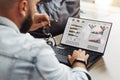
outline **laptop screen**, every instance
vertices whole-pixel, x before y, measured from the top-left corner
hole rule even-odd
[[[99,21],[95,20],[86,19],[80,18],[82,19],[76,18],[74,18],[70,17],[67,22],[63,35],[63,37],[61,41],[61,44],[63,44],[76,47],[85,49],[97,52],[103,53],[105,49],[105,48],[108,38],[112,24],[108,22]]]

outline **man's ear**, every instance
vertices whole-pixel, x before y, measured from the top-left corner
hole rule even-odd
[[[19,9],[18,8],[20,15],[25,16],[27,15],[28,7],[28,1],[26,0],[20,0],[18,7]]]

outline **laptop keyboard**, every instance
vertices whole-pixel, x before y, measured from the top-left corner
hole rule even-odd
[[[58,47],[54,47],[56,48],[53,48],[56,53],[66,56],[68,55],[72,55],[73,51],[77,48],[72,48],[66,47],[62,48]]]
[[[63,47],[65,48],[61,47],[57,46],[59,47],[53,47],[54,50],[56,54],[56,56],[60,62],[65,64],[69,66],[70,66],[70,65],[67,59],[69,59],[67,57],[68,55],[72,55],[72,54],[74,50],[78,50],[78,49],[70,47]],[[97,54],[99,53],[95,54],[97,53],[91,51],[87,51],[85,50],[88,55],[89,53],[88,64],[87,66],[90,67],[92,65],[91,62],[96,61],[97,58],[102,56],[100,55],[102,54]]]

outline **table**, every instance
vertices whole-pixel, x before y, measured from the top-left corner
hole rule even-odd
[[[81,7],[80,7],[82,11],[80,14],[82,18],[92,19],[104,21],[111,22],[113,23],[112,28],[109,39],[107,45],[104,56],[92,66],[89,70],[90,73],[93,78],[93,80],[120,80],[120,73],[119,75],[120,69],[120,62],[119,64],[120,58],[120,46],[119,48],[120,42],[120,8],[115,7],[111,7],[111,6],[107,8],[101,8],[94,4],[81,2]],[[56,37],[58,43],[60,40],[61,35],[60,35]]]
[[[102,59],[101,59],[94,65],[90,68],[90,72],[94,79],[95,80],[120,80],[120,73],[119,75],[120,68],[119,70],[120,66],[120,62],[119,64],[120,58],[120,46],[119,48],[120,42],[120,8],[116,7],[108,6],[110,7],[105,8],[101,8],[98,6],[94,4],[86,3],[81,2],[81,10],[83,10],[83,13],[81,13],[81,17],[86,18],[94,19],[99,20],[111,22],[113,23],[112,28],[109,39],[107,45],[105,53]]]

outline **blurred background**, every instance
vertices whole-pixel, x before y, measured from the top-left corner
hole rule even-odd
[[[111,6],[120,7],[120,0],[80,0],[82,1],[89,2],[95,4],[102,5],[100,6],[105,6],[110,5]]]
[[[106,16],[112,16],[112,15],[116,16],[120,18],[120,0],[80,0],[80,6],[81,14],[80,12],[81,17],[85,18],[96,19],[104,20],[108,17]],[[107,20],[108,22],[108,19]]]

